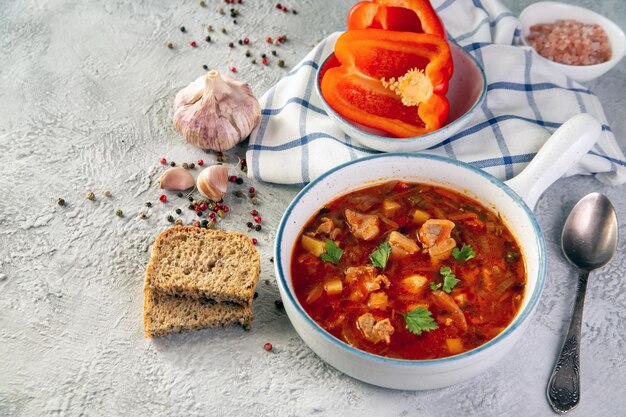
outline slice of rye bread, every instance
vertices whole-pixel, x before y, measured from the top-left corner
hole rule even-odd
[[[260,258],[249,237],[240,233],[210,230],[189,226],[178,226],[165,231],[158,236],[153,247],[152,254],[146,272],[145,284],[157,293],[186,297],[194,299],[205,299],[217,302],[228,302],[247,306],[251,305],[260,271]]]
[[[253,312],[249,306],[243,306],[226,303],[218,303],[160,294],[153,291],[149,287],[144,287],[144,336],[148,338],[157,337],[189,330],[217,327],[224,327],[239,323],[248,331],[251,327]]]

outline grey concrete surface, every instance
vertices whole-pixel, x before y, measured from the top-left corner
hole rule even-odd
[[[0,416],[94,415],[325,416],[553,416],[545,398],[545,386],[561,343],[573,302],[576,274],[560,253],[558,237],[568,211],[579,198],[592,191],[605,192],[614,203],[621,219],[619,253],[606,268],[593,274],[588,290],[582,338],[582,402],[572,416],[623,416],[626,408],[626,220],[625,187],[608,187],[589,177],[562,179],[546,191],[535,211],[545,234],[549,256],[549,276],[539,307],[523,338],[507,356],[483,375],[456,386],[428,392],[393,391],[370,386],[345,376],[318,359],[297,336],[284,313],[274,307],[278,294],[270,256],[279,217],[298,189],[246,182],[257,187],[264,230],[255,233],[263,260],[252,332],[236,328],[200,331],[149,341],[142,334],[142,280],[154,236],[170,225],[164,217],[180,206],[186,223],[194,219],[184,200],[172,195],[168,204],[159,203],[155,181],[162,169],[158,161],[162,156],[180,163],[203,159],[211,164],[216,158],[184,143],[170,124],[174,92],[202,73],[202,64],[224,71],[236,65],[239,76],[249,81],[260,96],[323,35],[342,28],[350,2],[304,0],[285,4],[298,10],[298,15],[280,13],[271,1],[244,0],[235,25],[224,2],[208,0],[205,9],[196,1],[162,1],[13,0],[0,3],[0,313]],[[588,86],[599,95],[622,150],[626,149],[626,61]],[[230,213],[220,227],[245,232],[250,202],[229,195]],[[604,1],[582,0],[573,2],[604,13],[626,29],[626,3],[620,0]],[[277,50],[268,67],[251,64],[236,40],[248,35],[255,54]],[[290,41],[273,49],[265,44],[263,38],[287,33]],[[530,1],[506,1],[516,14]],[[204,42],[207,24],[213,24],[212,44]],[[243,145],[228,153],[232,161],[245,150]],[[275,345],[272,354],[262,350],[266,340]],[[89,190],[97,193],[95,202],[84,199]],[[277,58],[286,60],[287,69],[277,68]],[[58,196],[68,201],[65,207],[56,206]],[[123,209],[124,217],[113,216],[115,208]],[[146,211],[149,219],[139,220],[139,212]],[[226,8],[226,15],[218,15],[216,7]]]

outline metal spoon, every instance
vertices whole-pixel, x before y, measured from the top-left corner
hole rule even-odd
[[[591,193],[581,199],[572,210],[565,223],[561,241],[562,250],[569,261],[579,268],[579,278],[575,303],[569,328],[566,338],[548,384],[547,391],[548,400],[554,411],[560,414],[568,412],[578,405],[580,397],[579,347],[584,300],[587,281],[590,272],[605,265],[612,257],[616,251],[618,236],[618,225],[615,211],[608,198],[599,193]]]

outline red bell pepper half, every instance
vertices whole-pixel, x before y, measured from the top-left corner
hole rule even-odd
[[[444,26],[429,1],[430,0],[374,0],[373,2],[367,1],[361,1],[355,4],[348,13],[348,30],[366,29],[368,28],[433,34],[443,38],[446,37]]]
[[[338,114],[354,122],[383,131],[394,137],[412,137],[422,135],[439,128],[444,124],[449,112],[449,103],[445,96],[453,68],[449,47],[444,39],[435,35],[372,29],[347,31],[338,38],[335,47],[335,56],[342,65],[327,70],[322,78],[321,89],[324,99]]]

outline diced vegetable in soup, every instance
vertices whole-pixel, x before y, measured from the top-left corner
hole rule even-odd
[[[521,306],[526,283],[524,260],[517,242],[498,216],[470,198],[447,189],[430,185],[394,181],[355,191],[330,202],[305,225],[293,251],[291,272],[295,293],[301,305],[316,322],[334,336],[355,347],[378,355],[406,359],[431,359],[455,355],[480,346],[496,336],[510,324]]]

